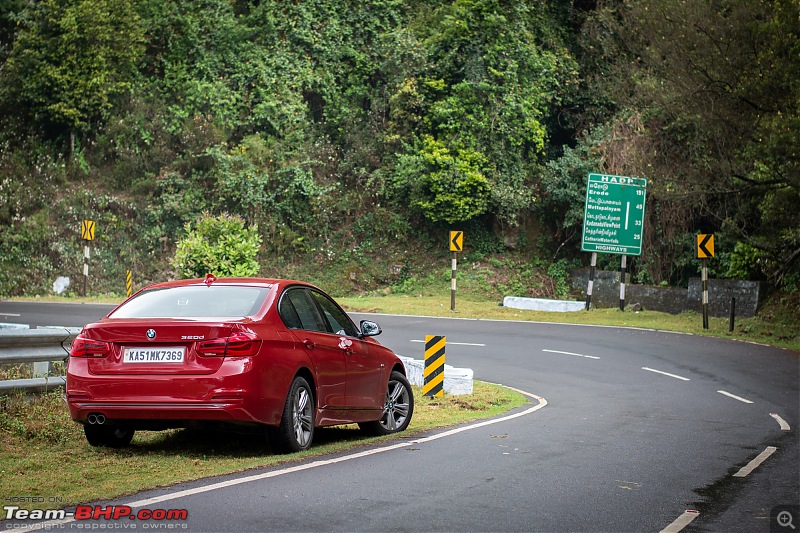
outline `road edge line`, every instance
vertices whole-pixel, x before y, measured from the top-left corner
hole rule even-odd
[[[751,473],[763,463],[779,449],[773,446],[769,446],[746,465],[740,469],[737,473],[733,474],[733,477],[743,478],[747,476]]]
[[[201,486],[172,493],[121,504],[134,508],[143,507],[232,486],[307,470],[403,448],[439,439],[444,437],[517,418],[537,411],[548,404],[547,400],[542,397],[505,385],[492,383],[537,400],[538,404],[521,412],[487,420],[452,429],[438,434],[408,441],[323,460],[316,460],[311,462],[271,471],[239,478],[222,481],[209,485]],[[73,517],[62,520],[56,520],[27,525],[26,531],[46,529],[46,530],[76,521]]]
[[[660,531],[660,533],[677,533],[684,529],[685,527],[700,515],[699,511],[693,510],[686,510],[683,514],[665,528]]]

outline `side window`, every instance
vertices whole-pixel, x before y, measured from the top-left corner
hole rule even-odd
[[[287,327],[295,329],[303,329],[313,331],[327,332],[327,327],[318,312],[316,307],[310,298],[307,291],[303,289],[289,289],[283,296],[280,307],[280,313]]]
[[[357,331],[354,325],[347,315],[334,302],[324,295],[315,291],[310,292],[319,305],[332,329],[332,332],[337,335],[344,335],[353,337],[357,336]]]
[[[280,302],[279,313],[285,325],[290,329],[302,329],[302,324],[293,303],[292,303],[291,299],[284,295]]]

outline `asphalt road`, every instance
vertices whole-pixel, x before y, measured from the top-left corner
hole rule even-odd
[[[678,520],[695,518],[684,531],[791,531],[800,525],[796,506],[777,523],[777,506],[800,505],[800,353],[740,342],[634,329],[510,322],[373,316],[383,327],[382,342],[401,354],[421,359],[425,334],[447,335],[447,363],[474,369],[476,378],[504,384],[543,397],[548,404],[532,412],[517,411],[518,417],[431,440],[400,440],[397,447],[375,447],[355,458],[345,455],[301,462],[289,468],[264,470],[154,490],[102,504],[139,508],[188,510],[188,521],[170,524],[196,531],[658,531]],[[0,321],[72,326],[97,318],[111,307],[74,305],[65,306],[0,302]],[[774,448],[772,455],[745,477],[736,475],[757,456]],[[136,522],[128,524],[162,526],[167,522]],[[105,525],[126,526],[125,521]]]
[[[81,327],[88,323],[98,320],[114,309],[115,305],[101,304],[67,303],[46,303],[19,301],[0,301],[0,323],[19,324],[26,324],[33,328],[37,327],[52,326]]]

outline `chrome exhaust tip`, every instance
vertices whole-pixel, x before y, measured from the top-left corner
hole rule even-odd
[[[87,423],[91,425],[101,425],[105,423],[106,419],[105,415],[98,413],[90,413],[87,418]]]

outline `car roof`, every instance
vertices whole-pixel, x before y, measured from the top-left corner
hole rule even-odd
[[[291,279],[243,277],[231,277],[229,278],[222,277],[218,278],[214,278],[210,285],[241,285],[268,288],[292,285],[300,285],[317,288],[315,286],[307,282]],[[207,278],[198,278],[194,279],[176,280],[158,283],[145,287],[144,290],[157,289],[161,289],[174,287],[193,286],[207,285]]]

